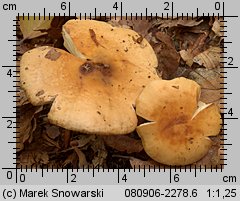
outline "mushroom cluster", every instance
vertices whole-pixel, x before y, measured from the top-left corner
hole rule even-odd
[[[64,45],[69,52],[54,47],[44,46],[30,50],[23,55],[20,64],[21,87],[25,90],[30,102],[34,105],[41,105],[52,103],[48,118],[50,122],[64,128],[88,134],[126,134],[136,130],[141,138],[145,151],[150,157],[158,162],[169,165],[181,165],[190,164],[202,158],[208,151],[211,145],[210,137],[219,134],[221,120],[218,107],[213,104],[205,104],[199,101],[200,87],[196,82],[183,78],[177,78],[171,81],[161,80],[157,74],[156,69],[158,62],[155,54],[149,43],[141,36],[132,30],[114,27],[107,23],[93,20],[69,20],[63,27],[62,33],[64,40]],[[137,114],[150,122],[137,126]]]
[[[93,20],[69,20],[63,27],[64,44],[70,53],[61,49],[45,46],[39,47],[26,52],[22,57],[20,65],[20,70],[21,84],[27,95],[30,101],[34,105],[41,105],[53,102],[48,117],[50,122],[67,129],[85,133],[104,134],[124,134],[132,132],[137,127],[137,117],[134,108],[136,99],[144,87],[151,81],[159,79],[155,69],[158,64],[156,56],[152,48],[148,42],[132,30],[128,29],[114,27],[107,23]]]

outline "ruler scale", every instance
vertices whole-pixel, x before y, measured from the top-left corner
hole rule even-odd
[[[131,199],[148,198],[172,200],[184,198],[193,198],[197,200],[209,199],[216,200],[240,200],[240,175],[239,171],[240,161],[239,157],[240,149],[237,123],[239,110],[238,99],[239,74],[238,69],[239,62],[237,46],[239,29],[239,21],[236,1],[207,1],[195,2],[184,0],[183,3],[171,1],[157,1],[140,3],[136,1],[129,2],[125,1],[88,2],[80,1],[54,1],[50,2],[44,1],[33,3],[24,1],[18,2],[0,2],[1,18],[4,22],[1,41],[3,45],[2,50],[3,56],[0,82],[3,102],[1,106],[1,129],[3,137],[0,143],[2,160],[0,168],[1,196],[5,199],[20,198],[22,185],[26,189],[40,189],[44,186],[51,191],[51,199],[59,198],[64,200],[69,195],[67,189],[73,187],[76,191],[78,186],[86,191],[91,189],[103,197],[109,190],[113,191],[104,197],[107,199],[114,198],[114,192],[123,200]],[[223,82],[221,82],[221,108],[222,112],[221,147],[222,155],[220,168],[216,165],[209,168],[205,165],[165,166],[154,166],[134,167],[130,169],[124,169],[118,168],[114,169],[85,166],[80,169],[66,168],[43,165],[39,168],[35,166],[25,166],[17,164],[17,138],[20,114],[19,107],[15,105],[18,101],[16,93],[20,91],[19,84],[19,65],[15,63],[20,61],[18,50],[20,40],[16,38],[19,27],[18,22],[21,15],[26,21],[32,16],[37,19],[49,20],[51,16],[68,19],[72,18],[87,19],[116,19],[116,18],[133,20],[133,18],[140,20],[157,19],[177,20],[186,17],[190,20],[206,16],[211,17],[217,17],[223,24],[223,45],[221,75]],[[63,189],[64,195],[57,194],[50,185],[55,185]],[[6,77],[7,72],[11,73],[11,78]],[[77,199],[69,194],[73,200]],[[145,191],[140,189],[147,187]],[[179,193],[176,189],[182,189]],[[25,197],[26,201],[31,197]]]

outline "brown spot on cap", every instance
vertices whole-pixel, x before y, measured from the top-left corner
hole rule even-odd
[[[36,95],[36,96],[40,96],[44,94],[45,93],[44,90],[41,90],[37,92]]]
[[[101,63],[96,63],[87,61],[87,62],[84,63],[84,64],[80,66],[80,73],[84,75],[86,75],[94,71],[95,70],[96,70],[102,73],[103,76],[111,76],[111,70],[110,65]]]
[[[143,39],[143,36],[139,35],[139,37],[138,35],[136,39],[133,35],[132,37],[133,41],[139,44],[143,41],[144,37]]]
[[[172,85],[173,88],[178,89],[179,89],[179,86]]]
[[[97,47],[99,44],[99,43],[96,38],[96,35],[93,29],[89,29],[89,31],[91,38],[94,42],[96,45]]]
[[[49,50],[45,56],[45,58],[49,59],[53,61],[56,61],[61,55],[62,54],[55,49],[53,48]]]
[[[190,144],[193,144],[194,138],[189,138],[188,140]],[[190,148],[189,147],[189,149],[190,149]]]
[[[80,72],[82,75],[86,75],[94,71],[94,67],[92,63],[93,62],[85,62],[84,64],[80,66]]]

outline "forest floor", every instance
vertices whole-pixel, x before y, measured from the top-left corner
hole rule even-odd
[[[28,100],[24,91],[22,90],[17,94],[20,95],[17,105],[20,109],[20,119],[18,139],[18,156],[20,165],[41,167],[43,165],[47,165],[54,168],[58,167],[69,168],[67,167],[79,168],[86,165],[97,167],[114,168],[128,168],[148,166],[161,165],[151,159],[144,151],[141,140],[135,131],[126,135],[105,136],[84,134],[72,131],[50,124],[47,117],[51,104],[40,106],[33,106]],[[221,56],[223,42],[222,35],[223,25],[218,18],[208,17],[198,17],[200,18],[189,19],[185,18],[170,20],[158,18],[145,20],[135,19],[129,20],[117,18],[116,20],[100,19],[116,26],[133,29],[148,41],[153,48],[158,59],[158,73],[162,78],[167,80],[179,77],[185,77],[196,81],[201,87],[201,95],[200,100],[206,103],[214,103],[220,106],[221,90]],[[20,29],[18,32],[19,39],[21,40],[19,50],[19,59],[27,51],[36,47],[48,45],[66,50],[63,45],[63,40],[61,32],[63,24],[69,19],[56,17],[48,21],[39,20],[30,23],[27,19],[20,21]],[[215,137],[211,137],[213,144],[206,156],[192,165],[215,166],[221,165],[220,135]]]

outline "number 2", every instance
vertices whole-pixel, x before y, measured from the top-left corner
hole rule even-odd
[[[165,10],[169,10],[169,7],[170,3],[168,2],[164,2],[164,5],[166,5],[164,9]]]

